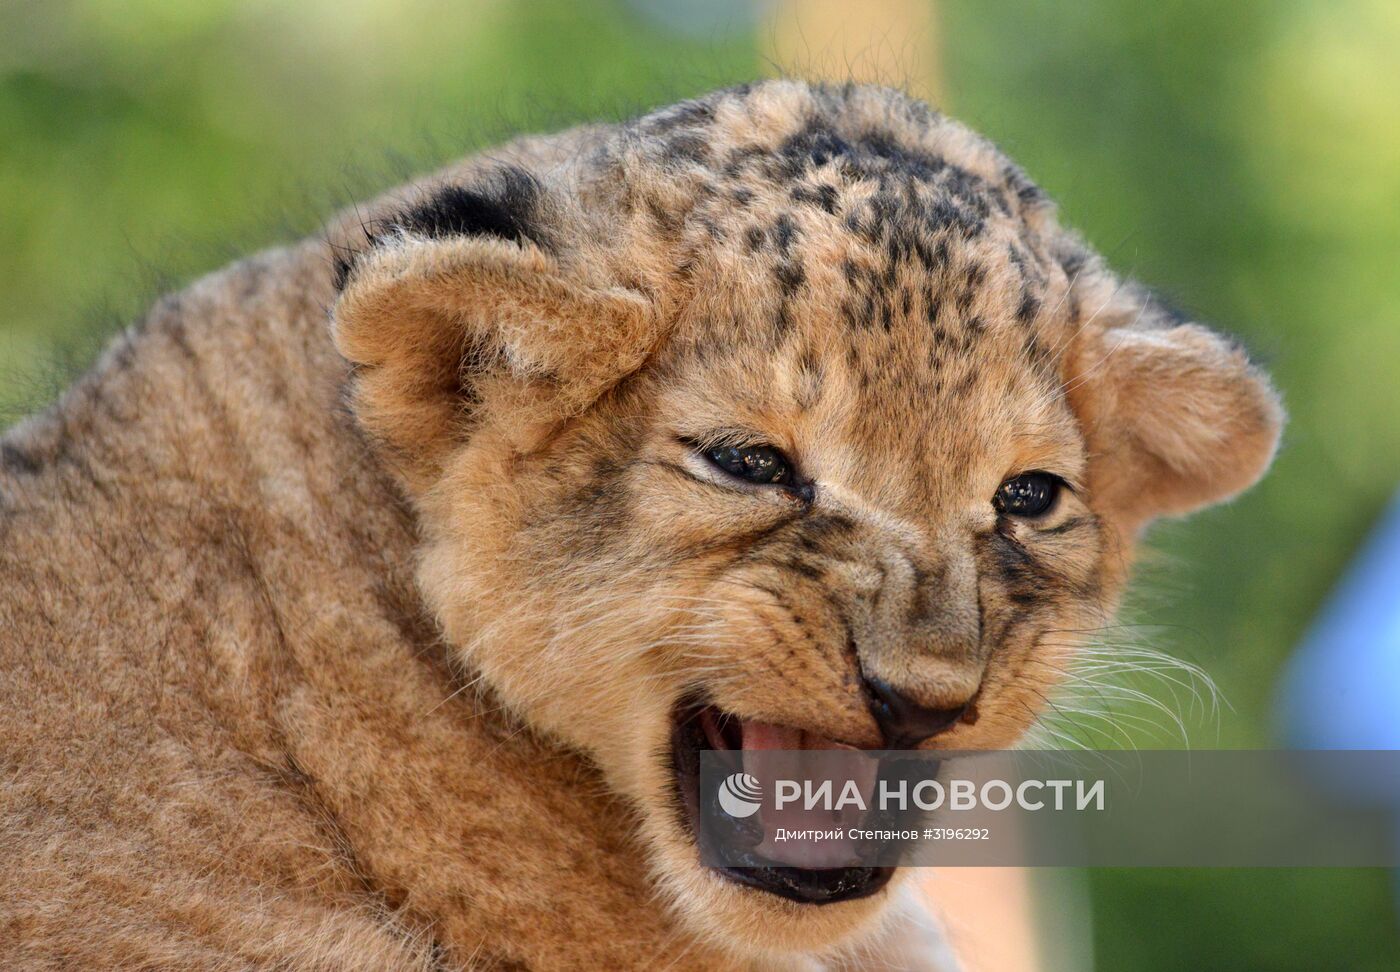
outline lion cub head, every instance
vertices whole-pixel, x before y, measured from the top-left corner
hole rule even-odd
[[[1268,466],[1282,417],[1269,383],[1229,341],[1173,314],[1112,274],[1057,222],[1044,196],[986,140],[891,90],[777,82],[717,93],[622,126],[518,143],[385,202],[343,273],[334,319],[336,344],[352,364],[355,412],[414,501],[422,523],[421,589],[463,662],[529,724],[593,755],[613,787],[638,804],[659,880],[692,920],[748,947],[807,949],[852,935],[888,895],[884,871],[830,873],[782,867],[731,875],[700,867],[690,827],[698,748],[1006,747],[1030,725],[1078,636],[1109,622],[1137,533],[1152,517],[1189,511],[1247,488]]]

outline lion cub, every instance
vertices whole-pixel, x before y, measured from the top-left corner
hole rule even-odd
[[[806,968],[884,946],[898,963],[904,925],[888,920],[903,877],[886,869],[702,868],[692,833],[699,751],[706,748],[1007,747],[1027,729],[1072,653],[1069,635],[1109,624],[1138,533],[1154,517],[1188,512],[1247,488],[1270,463],[1282,419],[1275,393],[1238,347],[1117,278],[1058,222],[1046,197],[987,141],[896,91],[774,82],[718,92],[626,123],[519,141],[404,188],[333,225],[327,238],[260,255],[163,300],[48,412],[19,424],[0,444],[0,957],[7,968]]]

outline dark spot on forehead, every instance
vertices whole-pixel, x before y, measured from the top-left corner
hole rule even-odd
[[[790,260],[783,260],[774,267],[774,274],[784,296],[791,296],[802,286],[806,278],[805,271],[801,263]]]
[[[787,175],[794,176],[813,166],[824,166],[835,160],[849,160],[854,154],[854,148],[847,141],[821,122],[814,122],[788,138],[781,147],[778,154],[788,165]]]
[[[797,237],[797,229],[790,213],[782,213],[775,220],[772,229],[772,235],[780,254],[785,256],[789,254],[792,246]]]
[[[970,239],[982,233],[985,226],[984,218],[974,211],[972,212],[952,199],[938,198],[928,208],[927,219],[930,224],[937,227],[945,227],[955,231],[965,239]]]
[[[729,227],[744,273],[766,272],[772,295],[765,319],[748,325],[752,338],[775,350],[797,331],[799,295],[810,296],[825,250],[806,252],[806,243],[845,236],[844,253],[833,256],[838,286],[830,298],[849,328],[852,374],[863,386],[897,390],[901,396],[972,395],[978,382],[977,357],[991,353],[987,342],[1004,340],[1024,369],[1045,370],[1050,355],[1031,330],[1045,308],[1048,261],[1078,259],[1058,251],[1069,246],[1042,240],[1013,224],[1030,183],[1013,167],[986,169],[983,159],[997,159],[991,148],[939,137],[940,118],[924,110],[858,118],[851,113],[850,94],[833,89],[814,89],[805,122],[774,144],[732,136],[728,144],[701,129],[680,127],[677,119],[690,115],[708,122],[714,111],[688,108],[665,112],[674,146],[650,150],[663,158],[690,157],[705,147],[718,182],[712,198],[688,218],[700,246],[707,215],[713,227]],[[1014,316],[1025,328],[1003,332]],[[995,301],[983,297],[992,286],[998,289]]]
[[[949,165],[943,158],[918,148],[902,144],[889,132],[873,130],[852,139],[848,139],[832,131],[824,119],[817,117],[787,139],[779,149],[780,173],[791,179],[811,169],[834,165],[848,178],[872,177],[894,171],[919,179],[930,180]]]
[[[668,161],[674,161],[704,163],[710,158],[710,150],[708,141],[699,134],[679,134],[668,140],[662,154],[663,158]]]
[[[790,193],[791,198],[795,201],[818,207],[830,215],[837,212],[838,191],[833,185],[821,184],[816,186],[800,185],[792,189]]]
[[[708,237],[712,240],[717,242],[722,241],[727,238],[727,233],[717,222],[709,217],[703,217],[700,224]],[[633,286],[637,289],[642,289],[634,283]]]
[[[684,101],[649,117],[643,129],[649,133],[661,134],[683,127],[705,126],[713,121],[715,96],[707,98]]]
[[[1020,168],[1013,163],[1007,161],[1002,164],[1001,175],[1003,180],[1016,197],[1023,207],[1032,208],[1042,205],[1046,202],[1046,198],[1042,190],[1027,178]]]
[[[749,166],[769,155],[769,153],[762,145],[748,144],[734,149],[726,159],[723,170],[725,175],[731,178],[736,178],[741,176]]]

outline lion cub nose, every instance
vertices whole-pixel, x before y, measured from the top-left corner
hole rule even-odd
[[[923,705],[878,678],[865,678],[871,697],[871,711],[883,733],[885,749],[913,749],[925,740],[941,733],[953,726],[966,714],[971,704],[971,700],[950,708],[934,708]]]

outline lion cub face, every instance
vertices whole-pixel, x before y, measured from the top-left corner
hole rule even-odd
[[[638,804],[657,873],[691,919],[749,947],[807,949],[851,935],[880,907],[889,875],[882,870],[713,872],[699,867],[690,826],[699,748],[979,748],[1012,745],[1033,720],[1078,640],[1109,621],[1136,533],[1152,516],[1186,511],[1244,489],[1268,465],[1281,418],[1272,390],[1238,350],[1205,329],[1181,322],[1116,278],[1061,228],[1036,189],[985,141],[895,93],[874,89],[815,90],[777,82],[684,104],[608,134],[567,135],[505,151],[506,165],[451,175],[393,211],[346,274],[334,321],[339,348],[355,366],[355,410],[421,511],[423,592],[464,662],[530,724],[592,754],[614,787]]]

